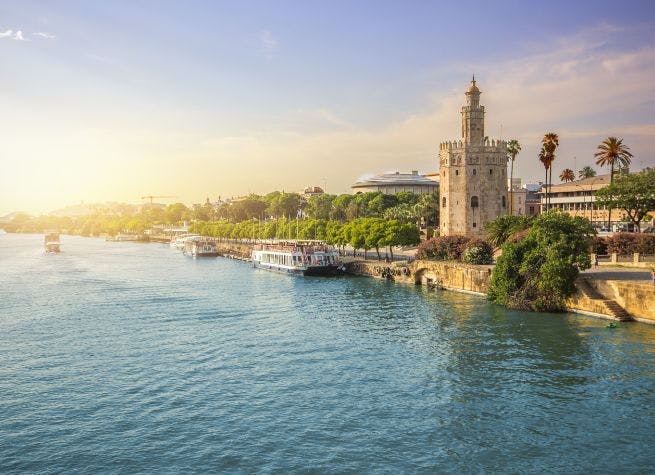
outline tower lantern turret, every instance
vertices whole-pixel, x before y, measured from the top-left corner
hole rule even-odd
[[[484,140],[484,106],[481,106],[479,101],[481,92],[476,84],[474,75],[471,83],[465,93],[466,97],[467,105],[463,106],[461,111],[462,119],[462,140],[470,144],[481,145]]]

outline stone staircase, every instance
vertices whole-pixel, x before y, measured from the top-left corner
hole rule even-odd
[[[606,310],[600,313],[608,315],[622,322],[629,321],[633,321],[634,319],[628,312],[615,301],[611,299],[607,299],[594,288],[590,283],[587,278],[579,278],[576,282],[576,286],[580,292],[588,298],[596,303],[600,308]]]

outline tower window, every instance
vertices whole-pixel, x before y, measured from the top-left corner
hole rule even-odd
[[[479,205],[479,201],[477,196],[472,196],[471,199],[471,207],[473,208],[477,208]]]
[[[460,171],[456,170],[455,171],[456,176],[458,176],[459,172]]]
[[[446,197],[443,197],[442,200],[442,207],[444,207],[445,209],[446,205]]]
[[[476,226],[476,222],[473,222],[473,225],[472,225],[474,229]]]
[[[478,170],[474,169],[473,170],[473,175],[476,175],[476,171]]]
[[[506,197],[503,195],[501,199],[502,201],[502,207],[505,208],[506,208]]]
[[[489,174],[492,175],[493,171],[492,169],[489,169]]]

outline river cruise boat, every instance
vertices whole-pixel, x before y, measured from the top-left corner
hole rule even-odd
[[[46,252],[51,253],[59,253],[61,250],[61,245],[59,235],[60,234],[51,232],[45,234],[44,239],[44,244]]]
[[[190,237],[185,240],[183,253],[193,257],[214,257],[218,256],[218,252],[215,240],[198,236]]]
[[[320,242],[312,241],[284,241],[275,243],[259,244],[254,246],[251,257],[254,267],[283,273],[310,276],[333,276],[342,273],[342,266],[337,250]]]
[[[184,250],[186,241],[194,238],[201,237],[196,234],[183,234],[172,238],[170,242],[170,247],[175,248],[180,250]]]

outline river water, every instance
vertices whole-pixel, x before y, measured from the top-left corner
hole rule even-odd
[[[604,321],[571,314],[534,314],[505,310],[479,297],[445,291],[434,291],[365,278],[308,278],[284,276],[252,268],[248,263],[221,258],[193,259],[160,244],[112,243],[97,239],[63,236],[61,255],[45,255],[40,235],[0,235],[0,472],[59,473],[299,472],[342,473],[379,472],[646,472],[655,469],[655,328],[637,322],[608,330]]]

